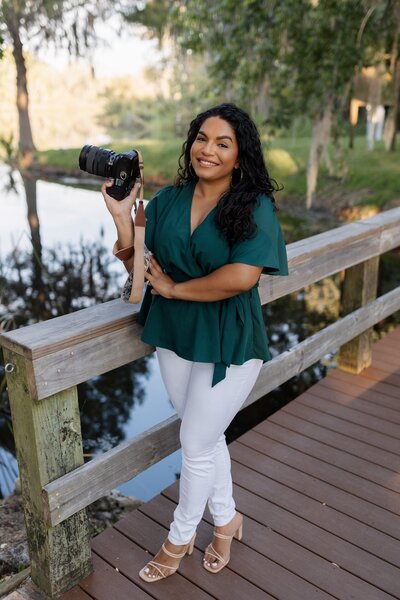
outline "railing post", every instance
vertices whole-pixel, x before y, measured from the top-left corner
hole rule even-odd
[[[349,268],[345,272],[345,276],[343,284],[341,301],[342,305],[342,316],[348,314],[372,301],[376,298],[379,266],[379,255],[368,260]],[[338,363],[339,368],[346,371],[358,374],[365,368],[371,365],[372,357],[371,328],[344,345],[340,349]]]
[[[89,529],[86,510],[82,510],[53,528],[48,524],[42,499],[42,487],[53,480],[83,464],[83,454],[79,411],[76,386],[55,394],[39,402],[33,398],[34,378],[31,360],[4,348],[4,360],[10,364],[7,381],[20,477],[31,564],[31,573],[33,581],[44,593],[53,598],[72,587],[92,570]]]

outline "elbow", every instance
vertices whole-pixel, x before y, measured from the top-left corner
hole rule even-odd
[[[262,271],[262,267],[250,267],[246,266],[246,268],[242,270],[240,274],[236,280],[236,286],[239,290],[238,293],[242,293],[248,291],[255,286],[259,279]]]

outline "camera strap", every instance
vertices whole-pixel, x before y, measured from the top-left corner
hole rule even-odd
[[[134,244],[134,256],[133,273],[134,273],[131,292],[129,298],[129,303],[138,304],[142,299],[144,283],[144,252],[145,230],[146,221],[143,204],[144,186],[144,166],[143,159],[140,152],[136,150],[138,155],[140,174],[140,180],[139,201],[137,207],[135,201],[135,216],[134,223],[135,227]]]

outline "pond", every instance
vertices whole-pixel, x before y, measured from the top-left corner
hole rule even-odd
[[[12,182],[7,167],[0,167],[1,194],[0,199],[0,320],[3,330],[9,330],[73,311],[118,297],[120,288],[126,276],[122,265],[110,254],[116,236],[114,225],[99,191],[100,183],[90,190],[77,187],[75,181],[51,182],[32,178],[23,180],[17,172],[12,173]],[[85,459],[90,458],[144,431],[175,413],[163,386],[155,353],[154,354],[92,379],[78,386]],[[269,332],[273,355],[281,352],[334,321],[339,313],[340,274],[262,308]],[[231,441],[292,399],[325,374],[327,368],[334,365],[334,356],[328,355],[320,362],[244,410],[234,420],[227,432],[227,440]],[[121,492],[147,501],[179,477],[181,454],[177,451],[128,482],[118,486]],[[12,435],[11,421],[4,376],[0,374],[0,496],[11,493],[18,472]],[[398,255],[392,268],[387,269],[387,280],[393,283],[393,272],[398,272]]]

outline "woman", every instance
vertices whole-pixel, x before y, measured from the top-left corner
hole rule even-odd
[[[229,455],[224,432],[249,395],[264,362],[271,359],[257,287],[261,272],[277,275],[287,275],[286,250],[274,207],[273,188],[264,161],[257,127],[245,112],[232,104],[222,104],[200,114],[192,121],[179,163],[178,175],[174,186],[165,187],[147,204],[145,242],[152,255],[149,272],[145,274],[148,284],[137,321],[144,326],[141,340],[155,346],[163,380],[170,398],[181,420],[180,439],[182,450],[182,466],[178,502],[168,536],[155,558],[142,568],[139,574],[144,581],[153,582],[173,574],[177,569],[183,556],[192,553],[196,529],[207,503],[215,525],[213,538],[205,551],[203,567],[215,574],[228,564],[232,537],[242,538],[243,516],[236,511],[233,497]],[[139,185],[120,203],[106,194],[106,182],[101,189],[119,234],[113,253],[123,261],[128,271],[132,268],[134,232],[131,211]]]

